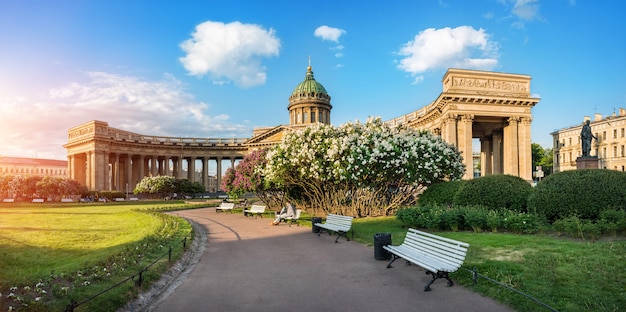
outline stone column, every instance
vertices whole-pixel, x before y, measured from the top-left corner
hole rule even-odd
[[[450,114],[445,117],[443,121],[442,134],[442,139],[448,143],[454,145],[458,147],[457,136],[457,114]]]
[[[503,158],[502,137],[502,133],[499,131],[492,133],[492,144],[493,166],[493,174],[503,174],[503,165],[502,167]]]
[[[491,137],[482,137],[481,140],[481,176],[491,175],[493,173],[492,164],[492,146],[493,142]]]
[[[508,125],[504,129],[504,150],[503,154],[504,158],[504,167],[503,173],[512,175],[519,176],[519,154],[518,129],[518,125],[520,118],[517,116],[513,116],[508,119]]]
[[[109,167],[110,161],[109,159],[110,155],[108,151],[105,151],[103,157],[104,158],[102,168],[103,166],[103,176],[102,180],[103,186],[102,190],[110,190],[111,186],[109,173],[110,169]]]
[[[119,156],[121,156],[117,153],[116,152],[114,159],[113,171],[114,179],[112,190],[119,190],[119,186],[121,182],[120,179],[120,161]]]
[[[157,176],[157,157],[156,155],[152,155],[150,159],[150,170],[151,174],[153,177]]]
[[[532,117],[523,117],[518,127],[518,131],[519,135],[518,139],[519,163],[519,176],[530,183],[533,181],[532,174],[532,159],[531,136],[531,127]]]
[[[176,164],[176,171],[175,178],[179,179],[182,178],[182,164],[183,160],[182,156],[178,158]]]
[[[71,179],[76,180],[78,181],[77,177],[76,179],[75,164],[75,156],[73,155],[67,155],[68,167],[68,177]]]
[[[209,181],[208,174],[208,163],[210,158],[208,157],[203,157],[202,160],[202,182],[206,191],[208,191],[209,184],[208,181]]]
[[[188,170],[187,179],[191,182],[195,182],[195,165],[196,157],[190,157],[188,161]]]
[[[132,164],[132,155],[128,154],[127,153],[126,162],[126,184],[123,185],[123,189],[122,191],[126,193],[127,191],[130,192],[133,185]],[[126,185],[128,185],[128,188],[126,188]]]
[[[222,169],[221,163],[222,161],[222,157],[217,157],[217,170],[216,174],[217,184],[217,189],[218,191],[221,190]]]
[[[466,115],[462,115],[460,120],[457,124],[458,137],[457,138],[457,145],[459,150],[462,154],[464,163],[466,167],[466,171],[463,179],[473,179],[473,161],[472,138],[472,133],[473,115],[467,114]]]
[[[170,156],[165,156],[164,165],[164,173],[162,173],[166,176],[169,176],[170,174]]]
[[[87,171],[86,169],[87,175],[87,181],[88,189],[93,190],[95,190],[95,176],[94,161],[95,163],[94,156],[94,151],[88,151],[87,154]]]

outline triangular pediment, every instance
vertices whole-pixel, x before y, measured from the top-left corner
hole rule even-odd
[[[254,136],[244,143],[249,146],[264,146],[273,145],[281,142],[286,132],[290,132],[295,130],[291,126],[280,125],[279,126],[273,127],[254,129]]]

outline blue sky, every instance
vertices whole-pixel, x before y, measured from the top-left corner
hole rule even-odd
[[[442,91],[441,79],[448,68],[463,68],[531,75],[531,94],[542,99],[533,109],[532,140],[546,148],[552,148],[551,131],[581,123],[584,117],[599,113],[607,116],[626,104],[626,3],[622,1],[528,0],[505,0],[357,1],[264,1],[118,1],[58,1],[0,0],[0,155],[64,159],[67,129],[94,119],[105,121],[112,127],[150,135],[193,137],[250,137],[254,127],[288,124],[288,98],[295,87],[304,79],[309,56],[316,80],[323,84],[332,98],[331,120],[334,125],[375,116],[388,120],[414,111],[432,102]]]

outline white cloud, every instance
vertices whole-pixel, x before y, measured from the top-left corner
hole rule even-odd
[[[0,114],[3,118],[3,122],[0,126],[0,155],[61,159],[65,159],[65,149],[61,146],[67,142],[67,129],[92,120],[106,121],[112,127],[142,134],[181,137],[249,137],[251,131],[247,126],[230,123],[228,115],[210,115],[210,104],[196,101],[186,92],[181,82],[169,75],[158,81],[148,81],[133,77],[100,72],[86,72],[86,82],[75,82],[49,91],[49,95],[43,99],[15,98],[0,99]]]
[[[266,30],[257,25],[234,22],[226,24],[219,22],[208,21],[196,26],[191,38],[181,43],[180,47],[187,55],[179,59],[185,68],[191,75],[200,76],[208,75],[216,84],[222,84],[226,81],[232,81],[238,86],[246,88],[264,84],[266,80],[266,69],[262,64],[262,58],[279,56],[280,40],[276,37],[273,29]]]
[[[326,40],[336,42],[334,43],[339,43],[339,39],[342,35],[346,33],[346,31],[342,29],[330,27],[325,25],[318,27],[314,32],[314,36],[323,39],[321,40]]]
[[[513,14],[522,20],[531,21],[538,18],[539,12],[539,7],[538,0],[516,0],[512,12]]]
[[[340,44],[339,40],[342,35],[346,33],[346,31],[342,29],[331,27],[324,25],[317,28],[314,32],[314,36],[321,39],[325,41],[330,41],[335,42],[336,46],[330,48],[330,50],[335,51],[341,51],[346,48]],[[337,58],[341,58],[345,55],[341,52],[338,52],[333,55]],[[341,65],[336,67],[342,67]]]
[[[439,29],[429,28],[417,34],[413,40],[406,43],[397,53],[404,58],[399,61],[398,68],[414,76],[418,76],[427,71],[437,69],[460,68],[490,70],[496,67],[498,63],[498,48],[495,42],[490,41],[490,36],[482,29],[477,30],[469,26],[462,26],[455,28],[445,28]],[[419,76],[414,82],[420,82]]]

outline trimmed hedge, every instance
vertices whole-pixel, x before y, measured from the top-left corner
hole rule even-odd
[[[480,205],[494,209],[501,209],[501,208],[513,210],[519,212],[527,212],[527,202],[528,198],[533,191],[531,184],[519,177],[508,175],[490,175],[466,181],[458,191],[454,201],[454,205]]]
[[[458,191],[467,181],[463,180],[458,181],[440,182],[429,186],[423,193],[419,195],[418,201],[419,205],[452,205]]]
[[[626,207],[626,173],[617,171],[601,169],[589,169],[585,170],[574,170],[555,173],[550,175],[537,185],[528,200],[528,208],[531,212],[544,215],[551,222],[563,218],[574,216],[582,219],[597,220],[601,212],[608,209]]]

